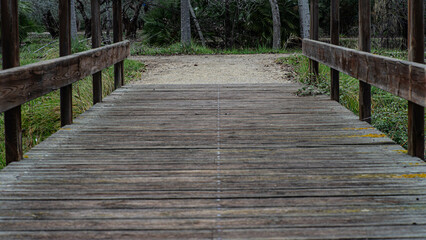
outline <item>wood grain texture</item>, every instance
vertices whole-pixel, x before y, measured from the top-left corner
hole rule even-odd
[[[350,76],[389,92],[395,95],[403,98],[422,106],[426,106],[426,65],[418,63],[410,62],[376,55],[342,47],[307,39],[303,39],[303,54]]]
[[[113,39],[114,43],[120,42],[123,41],[123,37],[122,10],[122,0],[116,0],[112,2],[113,8]],[[124,73],[123,62],[118,62],[114,64],[114,84],[115,90],[123,85],[124,85]]]
[[[7,69],[19,66],[20,65],[19,58],[19,44],[18,1],[16,0],[1,1],[1,28],[3,32],[9,34],[3,34],[2,39],[2,63],[3,69]],[[17,104],[14,108],[10,109],[4,113],[5,145],[5,149],[6,165],[12,162],[21,160],[23,155],[22,146],[22,137],[21,114],[21,106]]]
[[[0,112],[2,112],[58,89],[61,87],[66,86],[83,78],[99,71],[115,63],[123,60],[129,56],[130,52],[130,43],[126,41],[99,48],[55,59],[6,70],[0,71]]]
[[[318,0],[310,0],[310,39],[314,40],[318,40],[319,36],[319,11]],[[312,82],[316,82],[319,74],[319,66],[318,62],[312,59],[309,60],[309,65],[310,77]]]
[[[102,34],[101,28],[100,11],[100,5],[99,0],[91,0],[91,28],[92,44],[92,48],[97,48],[101,46]],[[102,72],[98,72],[92,75],[93,97],[93,104],[95,104],[102,101]]]
[[[59,48],[60,56],[62,57],[70,55],[72,53],[71,36],[71,4],[70,0],[60,0],[59,3]],[[60,91],[60,113],[61,127],[72,123],[73,118],[72,103],[72,84],[61,86]]]
[[[371,51],[371,0],[358,0],[359,18],[358,16],[359,24],[359,32],[358,43],[360,51],[369,52]],[[371,123],[371,84],[361,81],[359,83],[359,119],[366,122]]]
[[[12,163],[0,172],[0,239],[276,239],[409,239],[426,237],[426,203],[425,182],[426,163],[402,153],[402,148],[326,96],[298,97],[294,94],[300,86],[291,83],[279,85],[127,85],[117,90],[76,119],[73,124],[62,129],[27,153],[23,161]]]
[[[331,44],[337,45],[341,45],[339,43],[339,34],[340,16],[340,12],[339,14],[340,8],[339,9],[340,4],[340,0],[332,0],[330,4],[331,4],[330,9],[330,28]],[[330,68],[330,95],[331,99],[336,101],[339,102],[339,72],[334,69]]]
[[[419,63],[424,63],[424,3],[420,0],[409,0],[408,3],[408,60]],[[424,159],[425,144],[424,127],[425,124],[424,117],[425,112],[424,107],[410,101],[408,103],[408,152],[410,155],[419,157]]]

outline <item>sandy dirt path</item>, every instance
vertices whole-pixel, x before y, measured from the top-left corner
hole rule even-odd
[[[147,65],[147,70],[139,81],[134,82],[134,84],[224,84],[247,83],[283,83],[288,82],[291,74],[284,66],[275,63],[275,60],[280,57],[289,56],[286,54],[256,54],[252,55],[191,55],[169,56],[134,56],[130,59],[141,61]]]

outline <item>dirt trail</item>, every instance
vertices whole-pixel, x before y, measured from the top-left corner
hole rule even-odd
[[[280,57],[289,56],[286,54],[256,54],[252,55],[193,55],[171,56],[139,56],[131,57],[131,59],[142,61],[147,65],[147,70],[143,75],[141,80],[133,83],[138,84],[223,84],[246,83],[283,83],[288,82],[290,73],[281,65],[276,64],[275,60]]]

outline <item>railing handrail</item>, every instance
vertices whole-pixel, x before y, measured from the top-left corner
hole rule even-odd
[[[426,107],[426,64],[417,63],[373,54],[348,48],[308,39],[303,39],[303,54],[308,57],[359,80],[370,84],[397,96]]]
[[[339,102],[339,71],[359,79],[359,120],[371,123],[371,85],[372,85],[408,100],[407,112],[408,118],[408,136],[407,143],[409,155],[424,159],[425,148],[424,127],[424,109],[426,105],[426,68],[424,64],[424,4],[422,0],[407,0],[408,13],[407,18],[408,36],[408,61],[399,60],[367,53],[371,51],[371,0],[358,0],[358,27],[359,31],[358,42],[359,51],[339,46],[339,24],[340,20],[339,5],[339,0],[330,0],[330,29],[331,45],[313,40],[318,40],[319,21],[318,12],[319,7],[318,0],[310,0],[311,13],[310,36],[312,40],[303,39],[303,54],[310,58],[309,69],[311,80],[316,80],[319,74],[318,67],[318,61],[330,67],[330,95],[331,99]]]
[[[66,56],[18,67],[8,69],[0,71],[0,112],[6,111],[34,99],[45,95],[55,90],[73,83],[102,70],[108,67],[124,60],[130,55],[130,41],[123,41],[117,43],[94,49]]]

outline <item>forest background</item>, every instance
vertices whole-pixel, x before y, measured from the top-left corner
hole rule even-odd
[[[188,5],[191,15],[191,35],[193,43],[204,44],[211,48],[255,48],[261,46],[272,47],[273,41],[273,5],[277,5],[279,14],[281,39],[280,48],[291,37],[307,35],[309,27],[309,0],[190,0]],[[151,45],[169,45],[181,41],[181,2],[187,2],[182,0],[123,0],[123,24],[126,38],[136,40]],[[377,47],[391,48],[398,47],[404,48],[404,40],[407,36],[407,3],[403,0],[372,0],[372,37],[381,39]],[[21,39],[25,40],[29,32],[49,32],[52,38],[57,38],[59,33],[58,12],[58,0],[19,0],[20,30]],[[340,0],[340,32],[342,37],[358,37],[358,0]],[[91,29],[90,0],[72,0],[73,36],[79,31],[83,32],[85,37],[90,37]],[[112,35],[112,0],[99,0],[101,4],[101,20],[104,33],[103,39],[105,43],[111,42]],[[330,29],[329,25],[330,0],[319,1],[320,17],[320,37],[328,37]],[[399,42],[394,43],[397,38],[403,38]]]
[[[248,53],[300,52],[301,38],[309,36],[309,0],[123,0],[122,12],[125,38],[132,41],[132,55],[149,54],[177,54]],[[59,39],[58,0],[19,0],[19,11],[21,54],[21,65],[59,57]],[[407,0],[372,0],[372,53],[403,59],[407,59]],[[59,94],[55,92],[23,105],[23,137],[24,149],[27,150],[59,129]],[[407,144],[407,105],[406,101],[373,87],[373,125],[403,146]],[[72,8],[72,19],[73,53],[90,49],[91,21],[90,0],[71,0]],[[317,82],[310,82],[307,69],[307,59],[298,54],[284,59],[278,59],[278,64],[293,65],[298,80],[305,85],[297,93],[302,96],[316,94],[329,94],[329,68],[321,66],[321,76]],[[358,0],[340,0],[340,45],[357,49],[358,25]],[[358,81],[342,74],[341,79],[341,103],[354,112],[358,112]],[[74,85],[73,97],[75,105],[73,110],[76,116],[91,106],[91,79],[88,78]],[[112,0],[99,0],[101,5],[102,41],[104,45],[112,42]],[[330,29],[330,0],[321,0],[319,4],[320,37],[322,41],[328,41]],[[142,74],[144,67],[143,63],[126,60],[126,80],[138,78]],[[104,96],[113,90],[113,70],[109,69],[104,72]],[[0,120],[0,169],[4,164],[4,141],[3,116]]]

